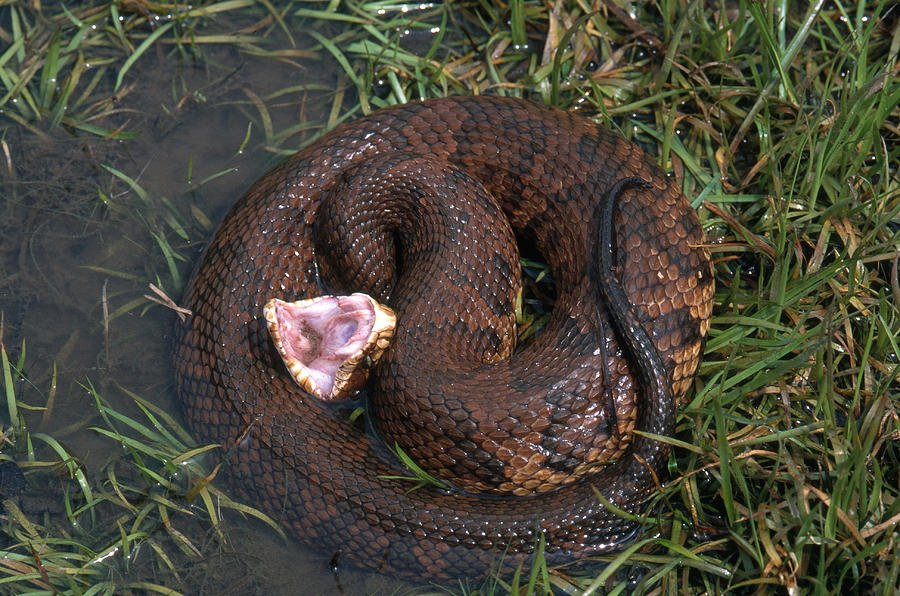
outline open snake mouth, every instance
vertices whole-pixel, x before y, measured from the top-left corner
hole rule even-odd
[[[348,398],[362,388],[370,370],[391,342],[396,324],[396,317],[393,311],[365,294],[356,293],[348,296],[324,296],[293,302],[271,299],[265,305],[264,314],[271,337],[289,372],[301,388],[319,398],[332,401]]]

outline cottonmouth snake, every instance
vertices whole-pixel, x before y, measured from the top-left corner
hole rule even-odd
[[[657,435],[672,434],[675,402],[684,396],[696,370],[711,308],[713,280],[697,217],[671,180],[635,145],[582,117],[513,98],[469,97],[413,103],[381,110],[336,129],[269,172],[230,210],[200,259],[182,302],[194,315],[176,329],[176,385],[191,427],[202,440],[224,444],[228,470],[255,504],[283,523],[291,533],[323,550],[393,574],[445,578],[481,573],[493,565],[508,569],[527,559],[543,535],[546,557],[552,564],[612,550],[633,535],[637,524],[610,511],[596,495],[633,514],[654,488],[669,449],[634,429]],[[377,433],[348,418],[348,411],[305,394],[288,376],[267,332],[261,309],[269,298],[294,299],[360,290],[396,308],[399,324],[394,341],[368,384],[368,413]],[[556,303],[542,334],[510,357],[515,341],[514,301],[520,284],[515,236],[545,257],[556,285]],[[448,479],[458,490],[411,489],[389,447],[396,442],[427,471]],[[431,181],[412,180],[417,172]]]

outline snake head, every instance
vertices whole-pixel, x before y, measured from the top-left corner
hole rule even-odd
[[[291,376],[300,387],[312,395],[324,400],[335,401],[348,398],[361,389],[371,369],[392,341],[396,324],[395,313],[366,294],[356,293],[348,296],[324,296],[293,302],[272,299],[267,302],[263,309],[269,333]]]

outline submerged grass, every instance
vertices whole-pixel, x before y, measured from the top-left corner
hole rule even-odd
[[[42,593],[111,594],[134,590],[146,593],[177,594],[167,586],[140,579],[150,573],[177,578],[184,559],[198,559],[206,547],[195,544],[184,529],[197,523],[211,527],[215,540],[224,545],[227,539],[220,523],[222,509],[229,509],[260,519],[281,534],[278,524],[253,508],[234,502],[210,483],[217,471],[204,464],[204,455],[218,446],[195,446],[188,434],[169,414],[136,395],[130,394],[143,415],[143,421],[113,410],[89,383],[84,388],[91,396],[102,424],[86,428],[109,439],[114,452],[117,445],[123,456],[111,458],[90,475],[78,457],[62,441],[46,433],[31,431],[20,413],[12,375],[23,377],[24,349],[19,363],[10,363],[5,348],[0,343],[0,356],[5,380],[3,397],[13,422],[3,435],[5,446],[0,458],[6,465],[0,478],[5,539],[0,550],[0,593]],[[138,564],[139,554],[149,551],[152,571]],[[12,489],[22,471],[31,479]],[[28,503],[29,510],[24,512],[21,503]]]
[[[169,54],[204,65],[218,82],[232,75],[206,58],[212,47],[230,46],[240,55],[276,60],[292,68],[316,57],[330,61],[336,75],[261,95],[248,86],[237,103],[249,122],[243,149],[259,144],[276,155],[309,142],[334,124],[392,103],[457,93],[516,94],[594,115],[645,147],[678,181],[700,212],[714,258],[717,289],[715,315],[695,391],[681,410],[668,477],[650,512],[648,540],[603,559],[607,565],[592,574],[536,566],[534,574],[466,589],[470,593],[695,593],[788,591],[792,593],[891,593],[900,590],[900,443],[898,341],[900,334],[900,178],[900,85],[897,81],[900,28],[896,5],[886,2],[695,2],[664,0],[653,4],[605,2],[472,2],[408,5],[386,2],[255,3],[247,0],[179,9],[150,3],[44,6],[6,1],[0,10],[0,136],[6,177],[14,169],[7,139],[15,131],[46,137],[58,130],[124,142],[136,136],[128,112],[140,62]],[[196,550],[177,525],[198,515],[185,502],[202,502],[209,522],[217,527],[209,499],[216,494],[205,473],[184,465],[199,453],[173,423],[139,398],[145,420],[119,417],[87,384],[105,424],[96,430],[129,451],[129,473],[110,466],[102,482],[79,473],[78,459],[51,436],[28,432],[15,398],[13,378],[23,363],[9,363],[4,353],[5,392],[10,421],[0,458],[20,460],[28,472],[61,465],[79,487],[64,499],[69,521],[111,508],[116,522],[89,538],[70,529],[58,534],[6,512],[14,546],[6,547],[0,589],[72,592],[167,589],[108,575],[93,564],[106,556],[123,562],[136,545],[150,545],[158,566],[171,568],[172,549],[188,556]],[[133,173],[110,165],[105,171],[132,190],[135,202],[119,201],[100,191],[108,212],[140,221],[149,231],[154,265],[145,280],[179,295],[192,237],[209,233],[209,218],[200,209],[146,195]],[[302,116],[306,99],[315,95],[330,101],[326,117],[277,126],[277,111],[286,105]],[[174,85],[172,111],[203,100],[204,91]],[[137,292],[117,316],[149,308]]]

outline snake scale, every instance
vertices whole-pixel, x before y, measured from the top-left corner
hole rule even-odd
[[[676,407],[693,380],[709,325],[713,288],[710,260],[696,214],[671,180],[637,146],[585,118],[523,100],[494,97],[458,97],[392,106],[339,127],[268,172],[234,205],[207,246],[186,289],[182,304],[194,314],[175,328],[175,384],[191,428],[200,439],[224,445],[227,471],[244,495],[300,539],[340,558],[404,577],[450,578],[510,569],[527,560],[542,538],[549,563],[562,563],[613,550],[632,537],[639,525],[610,511],[597,494],[625,512],[636,513],[655,487],[669,452],[665,444],[633,431],[670,436]],[[351,421],[349,406],[322,400],[298,388],[274,347],[261,310],[269,299],[293,300],[358,291],[367,293],[397,312],[396,335],[366,384],[366,416]],[[555,283],[555,303],[541,334],[516,350],[516,298],[522,285],[517,240],[543,256]],[[391,449],[396,444],[425,470],[455,488],[412,488]]]

